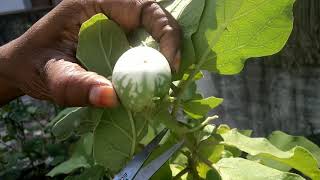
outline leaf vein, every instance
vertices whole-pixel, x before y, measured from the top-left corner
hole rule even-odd
[[[102,23],[99,23],[99,30],[100,28],[99,33],[99,42],[104,58],[106,63],[108,67],[107,67],[110,71],[111,73],[112,71],[112,69],[110,64],[109,59],[106,54],[106,51],[103,45],[102,38],[102,31],[103,33],[102,27]]]

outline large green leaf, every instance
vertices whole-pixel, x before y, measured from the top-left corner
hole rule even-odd
[[[295,147],[295,146],[299,146],[303,147],[309,151],[317,160],[318,164],[318,167],[320,167],[320,148],[315,144],[306,138],[302,136],[292,136],[280,131],[273,131],[268,138],[269,141],[275,146],[280,149],[284,151],[287,151]]]
[[[201,68],[223,74],[234,74],[240,72],[243,68],[246,59],[253,57],[258,57],[271,55],[280,51],[285,44],[292,30],[293,22],[292,8],[295,0],[210,0],[206,0],[206,4],[197,33],[193,36],[193,40],[197,59],[205,62]]]
[[[184,112],[188,114],[191,118],[198,119],[200,119],[207,115],[208,112],[212,109],[216,107],[222,103],[223,99],[214,97],[209,97],[209,98],[198,100],[194,100],[183,103],[183,108]]]
[[[108,19],[105,15],[101,14],[97,14],[84,23],[82,25],[80,30],[78,44],[77,53],[77,57],[84,67],[85,66],[88,70],[96,72],[101,75],[108,77],[112,75],[112,71],[115,64],[118,59],[121,55],[123,53],[130,48],[130,47],[125,34],[119,26],[113,21]]]
[[[106,109],[103,113],[99,125],[95,128],[94,133],[94,157],[97,163],[101,164],[114,173],[118,171],[125,165],[127,161],[131,159],[134,153],[139,142],[143,137],[148,125],[146,119],[141,117],[136,116],[132,117],[131,113],[127,111],[121,106],[117,108],[111,109]]]
[[[52,132],[58,140],[64,140],[71,136],[73,133],[81,134],[94,131],[93,130],[99,121],[104,110],[100,108],[86,107],[82,107],[74,109],[64,116],[59,116],[62,118],[57,122],[56,122],[52,128]]]
[[[319,147],[304,137],[300,136],[292,136],[280,131],[274,131],[268,138],[271,143],[278,148],[284,151],[288,151],[296,146],[300,146],[305,148],[306,149],[316,158],[318,163],[318,168],[319,166],[319,160],[320,156],[319,154],[320,150]],[[270,159],[257,156],[255,157],[249,156],[247,157],[254,160],[258,160],[263,164],[270,167],[283,171],[288,171],[292,168],[291,167],[285,164]]]
[[[269,141],[275,146],[280,149],[284,151],[288,151],[296,146],[300,146],[305,148],[306,149],[316,158],[318,163],[318,167],[319,167],[320,151],[319,147],[304,137],[300,136],[292,136],[280,131],[274,131],[268,138]],[[270,167],[283,171],[288,171],[292,168],[291,167],[285,164],[270,159],[257,156],[255,157],[249,156],[247,157],[253,160],[258,160],[263,164]]]
[[[236,147],[242,151],[246,152],[252,156],[257,156],[274,160],[275,161],[280,162],[294,168],[299,171],[313,179],[320,179],[320,170],[318,169],[318,165],[316,160],[309,151],[302,147],[297,146],[288,151],[283,151],[277,148],[270,143],[267,139],[263,138],[251,138],[241,134],[235,129],[226,132],[221,135],[224,140],[222,143],[227,145]]]
[[[50,121],[47,125],[46,129],[49,129],[53,127],[58,121],[67,116],[71,113],[77,110],[78,109],[80,108],[78,107],[69,107],[71,108],[66,108],[59,112],[57,116],[56,116],[52,119]]]
[[[255,162],[240,158],[224,158],[219,161],[215,166],[219,172],[223,180],[235,180],[233,179],[240,180],[302,180],[305,179],[296,174],[295,174],[284,172],[267,167]]]

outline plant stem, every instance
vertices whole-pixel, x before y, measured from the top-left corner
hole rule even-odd
[[[182,95],[186,89],[190,84],[193,80],[195,76],[200,70],[202,66],[206,61],[212,50],[211,48],[214,47],[219,40],[222,34],[225,30],[228,24],[227,23],[227,22],[223,24],[217,29],[216,36],[208,43],[208,47],[201,57],[199,61],[195,64],[195,68],[194,69],[189,76],[186,81],[181,81],[178,85],[178,89],[177,96],[176,94],[177,99],[174,104],[173,109],[173,117],[175,117],[180,105],[182,97]],[[210,59],[214,60],[217,56],[215,53]]]
[[[165,117],[162,121],[163,124],[168,128],[175,134],[181,139],[179,140],[183,139],[184,135],[185,134],[187,133],[189,129],[183,126],[175,119],[165,119]]]
[[[184,168],[182,171],[180,171],[174,178],[173,176],[172,180],[179,180],[184,174],[188,173],[189,169],[190,171],[189,167]]]
[[[214,120],[219,118],[216,114],[215,116],[209,117],[198,126],[197,126],[193,128],[188,130],[188,133],[192,133],[200,130],[209,124]]]
[[[214,165],[213,167],[213,163],[209,160],[205,158],[204,159],[201,155],[197,154],[196,155],[200,161],[207,165],[209,167],[213,170],[218,174],[220,175],[219,171],[218,170]],[[221,180],[221,176],[220,179],[218,180]]]
[[[136,145],[136,141],[137,137],[135,123],[133,118],[132,113],[131,111],[127,110],[129,116],[129,120],[131,125],[132,131],[132,144],[130,154],[131,158],[134,154]]]

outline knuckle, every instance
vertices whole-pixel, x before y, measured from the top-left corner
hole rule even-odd
[[[175,31],[173,27],[168,24],[166,25],[162,28],[163,34],[174,34]]]

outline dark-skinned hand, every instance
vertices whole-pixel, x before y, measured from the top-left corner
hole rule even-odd
[[[85,70],[78,62],[76,58],[76,51],[78,35],[81,24],[97,13],[103,13],[117,23],[127,32],[129,32],[141,26],[145,28],[160,44],[160,50],[167,59],[174,70],[179,69],[180,59],[180,30],[178,25],[174,18],[154,1],[146,0],[64,0],[50,12],[36,23],[25,33],[22,36],[0,48],[0,81],[1,85],[0,94],[0,105],[5,103],[14,98],[26,94],[35,98],[49,100],[64,106],[86,106],[91,105],[99,107],[115,107],[118,103],[117,96],[110,81],[96,73]]]

